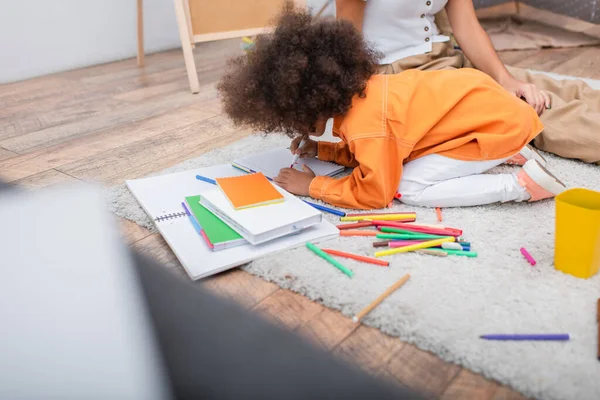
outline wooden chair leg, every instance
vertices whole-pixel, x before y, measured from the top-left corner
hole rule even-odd
[[[145,59],[144,40],[143,15],[143,0],[137,0],[137,63],[140,67],[144,66]]]
[[[190,39],[190,31],[188,27],[188,23],[184,5],[184,0],[174,0],[176,16],[179,28],[180,38],[190,87],[191,93],[198,93],[200,89],[193,51]]]

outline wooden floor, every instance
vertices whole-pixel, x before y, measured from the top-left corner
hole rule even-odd
[[[173,51],[147,56],[145,69],[139,69],[133,59],[0,86],[0,177],[28,188],[38,188],[59,183],[83,180],[112,185],[160,170],[238,140],[250,132],[234,128],[222,114],[213,85],[223,71],[225,57],[239,52],[239,42],[235,40],[198,45],[196,55],[202,89],[199,95],[189,94],[181,51]],[[220,295],[237,300],[243,306],[263,314],[275,322],[302,334],[311,341],[375,375],[444,399],[523,399],[520,394],[458,366],[444,362],[435,356],[367,327],[355,325],[347,318],[305,298],[239,270],[233,270],[202,282],[206,287]],[[600,79],[600,47],[502,53],[501,57],[509,65]],[[183,274],[176,260],[161,237],[123,219],[121,223],[124,236],[134,249],[153,256]]]

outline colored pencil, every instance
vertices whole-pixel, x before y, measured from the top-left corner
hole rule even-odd
[[[336,256],[353,259],[355,260],[378,265],[383,266],[389,266],[389,262],[373,258],[357,255],[336,250],[330,249],[321,249],[326,253],[330,255]]]
[[[215,185],[216,185],[216,181],[210,178],[205,177],[200,175],[196,175],[196,179],[208,183]]]
[[[597,357],[600,362],[600,299],[598,299],[597,306],[597,313],[598,333],[598,340],[597,347],[598,345],[597,353]]]
[[[391,286],[371,303],[357,314],[353,318],[353,322],[357,323],[366,315],[382,302],[390,295],[406,283],[410,277],[410,274],[406,274],[399,280]]]
[[[342,217],[346,216],[345,215],[345,213],[328,207],[317,204],[304,200],[304,202],[321,211],[333,214]]]
[[[388,243],[389,245],[390,241],[376,241],[378,242],[373,242],[373,247],[377,248],[382,247],[388,247]]]
[[[439,245],[445,242],[454,242],[456,239],[453,237],[447,237],[428,241],[408,246],[386,250],[380,251],[375,253],[375,257],[379,257],[401,253],[408,252],[416,250],[425,249]]]
[[[380,213],[347,213],[346,216],[348,217],[373,216],[373,217],[385,215],[411,215],[416,216],[416,212],[384,212]]]
[[[463,231],[459,229],[451,228],[447,227],[443,228],[435,228],[423,225],[423,226],[410,223],[389,221],[384,221],[374,220],[373,224],[377,226],[395,228],[414,231],[424,233],[435,234],[447,236],[458,236],[462,235]]]
[[[448,255],[446,252],[442,251],[434,250],[424,249],[422,250],[416,250],[415,252],[423,254],[431,255],[441,257],[447,257]]]
[[[383,239],[400,240],[407,240],[430,239],[438,239],[446,236],[444,236],[423,234],[415,235],[410,234],[410,235],[403,234],[381,233],[382,234],[377,234],[377,238]]]
[[[390,215],[380,215],[376,216],[378,220],[386,220],[401,221],[405,220],[408,221],[412,221],[416,219],[416,214],[392,214]],[[350,217],[346,216],[339,219],[343,222],[358,221],[369,220],[373,220],[374,216],[364,215],[366,216],[360,216]]]
[[[357,230],[340,230],[340,236],[377,236],[378,232],[377,231]]]
[[[436,211],[437,217],[438,222],[442,222],[443,221],[441,209],[440,207],[436,207]]]
[[[531,256],[525,248],[522,247],[521,246],[520,251],[522,254],[533,267],[534,265],[535,267],[536,263],[535,259]]]
[[[306,247],[318,256],[322,258],[337,268],[352,279],[353,272],[349,269],[334,259],[329,255],[310,242],[306,242]]]
[[[565,341],[570,339],[569,334],[490,334],[486,335],[481,335],[480,338],[486,340],[521,341],[529,340],[540,341]]]
[[[372,221],[365,221],[363,222],[358,222],[354,223],[342,224],[336,226],[339,230],[354,229],[355,229],[372,226],[373,225]]]

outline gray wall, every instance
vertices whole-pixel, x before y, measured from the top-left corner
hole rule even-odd
[[[136,56],[136,0],[0,0],[0,84],[61,71],[128,58]],[[146,48],[148,53],[180,46],[178,32],[172,0],[144,0]]]

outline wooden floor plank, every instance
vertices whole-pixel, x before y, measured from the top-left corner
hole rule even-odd
[[[46,113],[28,113],[20,116],[0,119],[0,143],[4,143],[3,147],[14,151],[21,152],[27,150],[27,146],[14,145],[21,142],[20,137],[30,134],[34,136],[34,132],[42,131],[39,135],[47,134],[51,137],[54,127],[56,129],[69,124],[80,126],[82,122],[97,116],[100,118],[105,118],[105,113],[109,113],[113,110],[119,110],[125,102],[108,97],[102,98],[94,98],[79,102],[69,107],[48,110]]]
[[[60,184],[67,184],[71,183],[80,182],[80,181],[66,174],[60,172],[53,169],[49,169],[51,170],[44,171],[13,182],[23,188],[28,189],[37,189],[41,188],[55,185]]]
[[[248,135],[249,131],[237,131],[224,117],[216,116],[199,122],[180,129],[170,131],[156,137],[151,141],[137,142],[131,145],[121,147],[107,154],[101,154],[61,166],[57,169],[79,179],[97,181],[107,184],[115,184],[120,183],[127,179],[133,179],[145,176],[202,154],[221,145],[232,143]]]
[[[99,131],[87,136],[69,140],[69,141],[46,148],[20,155],[4,162],[0,161],[0,177],[9,181],[22,178],[48,169],[57,168],[61,166],[94,156],[141,141],[145,141],[155,136],[163,134],[171,130],[185,127],[214,116],[211,111],[203,111],[199,108],[185,107],[172,112],[155,116],[133,123]]]
[[[47,77],[41,77],[29,80],[2,85],[2,89],[0,92],[0,108],[9,107],[15,105],[33,101],[37,99],[50,97],[66,93],[73,90],[77,90],[79,84],[63,78],[49,76]]]
[[[249,309],[265,299],[280,288],[273,283],[265,281],[264,280],[238,268],[236,268],[201,281],[202,286],[212,291],[217,294],[234,300],[244,307]]]
[[[164,265],[164,267],[180,276],[187,278],[187,274],[169,247],[160,234],[154,233],[146,237],[133,243],[131,247],[140,253],[153,258]]]
[[[361,325],[353,332],[338,346],[334,349],[333,353],[354,365],[372,374],[377,375],[382,368],[402,349],[404,345],[399,339],[388,336],[373,328]]]
[[[499,388],[499,384],[488,380],[465,369],[462,369],[456,377],[447,387],[440,398],[443,400],[461,400],[466,398],[466,396],[480,400],[492,400]]]
[[[323,310],[323,306],[319,305],[300,295],[285,289],[279,289],[256,305],[253,310],[290,330],[294,330],[305,324]]]
[[[448,386],[459,373],[462,367],[445,362],[433,354],[423,351],[410,344],[404,344],[401,350],[395,353],[385,367],[397,380],[406,386],[438,398],[442,395]]]
[[[140,120],[167,113],[171,111],[197,103],[205,99],[200,96],[193,96],[180,90],[157,98],[151,98],[144,101],[134,103],[118,102],[89,117],[75,120],[71,122],[39,130],[0,141],[0,146],[9,150],[20,153],[43,148],[67,141],[73,138],[84,136],[94,132],[121,125],[127,125]]]
[[[527,397],[526,397],[519,393],[507,387],[503,386],[497,389],[492,398],[492,400],[527,400]]]
[[[132,244],[137,242],[152,235],[152,232],[145,228],[140,226],[133,222],[121,217],[117,217],[117,219],[120,229],[121,234],[126,242],[129,244]]]
[[[0,147],[0,161],[16,156],[16,153],[10,151],[6,149]]]
[[[352,322],[350,318],[346,317],[339,312],[324,307],[320,313],[299,328],[298,331],[302,336],[318,346],[328,350],[332,350],[347,338],[353,332],[360,326]]]

